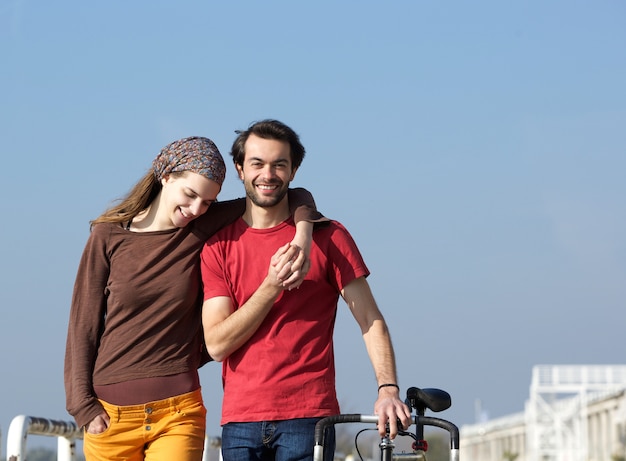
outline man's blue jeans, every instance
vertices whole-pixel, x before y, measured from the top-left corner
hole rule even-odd
[[[224,461],[270,460],[275,461],[309,461],[313,459],[313,452],[315,440],[315,424],[322,418],[304,418],[290,420],[238,423],[227,423],[222,430],[222,453]],[[324,461],[332,461],[334,456],[335,440],[334,426],[326,430],[324,442],[325,447],[324,456]]]

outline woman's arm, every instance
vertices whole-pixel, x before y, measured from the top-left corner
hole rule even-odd
[[[207,239],[219,230],[229,224],[233,222],[243,215],[246,207],[246,198],[237,199],[214,203],[209,208],[205,214],[199,217],[194,221],[193,225],[206,235]],[[315,223],[316,226],[329,221],[327,218],[317,211],[315,202],[311,193],[305,189],[301,188],[296,188],[288,190],[288,198],[290,207],[290,211],[294,218],[296,224],[303,222]],[[305,226],[303,227],[305,234],[309,234],[308,242],[310,246],[310,234],[312,230]],[[302,244],[308,239],[306,238],[301,238],[297,241]]]
[[[65,356],[64,375],[67,411],[74,417],[79,427],[85,426],[104,411],[93,392],[93,370],[106,307],[105,290],[109,268],[105,242],[108,234],[109,224],[95,224],[82,255],[74,287],[68,327]]]
[[[313,223],[320,223],[329,222],[329,219],[325,217],[318,211],[312,194],[307,190],[303,188],[292,188],[294,189],[289,189],[288,196],[290,211],[294,219],[294,221],[297,225],[300,221],[305,221]]]
[[[317,210],[315,202],[312,195],[308,190],[301,188],[289,189],[289,201],[290,211],[293,216],[296,227],[296,234],[290,244],[300,249],[291,266],[292,272],[283,282],[283,288],[290,290],[296,288],[302,283],[310,267],[310,262],[309,258],[312,240],[312,234],[315,226],[329,222],[329,219],[325,217]]]
[[[192,225],[203,233],[206,239],[210,237],[222,228],[235,221],[244,214],[246,206],[246,198],[239,198],[233,200],[221,201],[211,204],[207,211],[192,222]]]

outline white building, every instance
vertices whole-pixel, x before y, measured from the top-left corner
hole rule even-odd
[[[464,461],[626,461],[626,365],[540,365],[533,368],[529,399],[523,412],[478,424],[462,426],[460,433],[460,453]]]

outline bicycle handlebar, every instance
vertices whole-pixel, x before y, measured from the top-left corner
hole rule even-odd
[[[341,414],[324,418],[316,423],[315,430],[314,461],[323,461],[324,436],[324,432],[327,427],[337,424],[344,423],[378,423],[378,416],[373,415],[353,414]],[[450,461],[459,461],[459,431],[458,427],[449,421],[439,418],[417,415],[413,417],[413,424],[425,426],[433,426],[441,428],[449,432],[450,436],[451,455]]]

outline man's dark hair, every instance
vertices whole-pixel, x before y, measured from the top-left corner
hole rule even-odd
[[[290,145],[290,152],[293,170],[298,168],[301,164],[305,155],[305,148],[301,143],[298,135],[295,131],[285,124],[277,120],[271,119],[264,120],[252,123],[246,131],[235,131],[238,135],[232,146],[230,154],[233,158],[235,165],[243,166],[243,162],[245,157],[245,144],[249,136],[253,134],[261,138],[274,140],[285,141]]]

